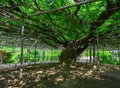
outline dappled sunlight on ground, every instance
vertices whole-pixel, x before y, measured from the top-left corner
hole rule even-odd
[[[6,70],[0,71],[0,88],[119,88],[119,82],[117,80],[107,77],[104,75],[99,75],[101,74],[100,70],[103,70],[102,71],[102,74],[106,74],[106,72],[104,72],[109,70],[107,69],[111,70],[107,67],[106,67],[107,70],[105,70],[105,67],[100,66],[102,67],[98,70],[93,66],[89,64],[82,64],[78,63],[75,65],[71,65],[70,68],[70,72],[69,74],[64,72],[63,69],[64,66],[59,64],[43,64],[39,65],[27,66],[23,68],[23,77],[21,80],[19,77],[19,69]],[[118,71],[119,74],[119,71],[115,69],[111,69],[114,73],[115,74],[115,71]],[[65,74],[68,74],[66,77]]]

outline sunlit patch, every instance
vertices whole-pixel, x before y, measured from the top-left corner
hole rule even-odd
[[[44,71],[38,71],[35,73],[40,74],[44,73],[42,72]]]
[[[56,78],[55,81],[59,82],[64,81],[64,77],[62,76],[60,76]]]

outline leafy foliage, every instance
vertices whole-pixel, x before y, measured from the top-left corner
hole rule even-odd
[[[12,34],[15,33],[16,35],[20,35],[21,33],[21,25],[24,25],[25,28],[24,33],[24,37],[28,37],[37,39],[42,41],[42,42],[54,47],[58,48],[60,44],[61,45],[66,49],[74,51],[70,53],[74,56],[73,58],[71,58],[67,50],[63,51],[61,54],[67,53],[64,55],[68,55],[68,57],[72,59],[76,57],[75,56],[75,50],[77,51],[78,55],[82,53],[89,45],[96,44],[96,37],[98,33],[99,35],[99,40],[100,40],[105,36],[108,34],[114,34],[113,31],[120,28],[120,20],[113,21],[116,19],[119,19],[120,12],[119,9],[120,4],[119,0],[83,0],[79,2],[76,2],[72,0],[33,0],[35,1],[27,0],[2,0],[1,3],[0,12],[1,10],[0,16],[1,20],[0,25],[0,29],[5,32],[8,33],[8,32]],[[61,55],[60,59],[61,58],[65,59],[66,56],[62,55]],[[118,30],[115,33],[119,34]]]
[[[35,51],[36,50],[31,50],[31,51],[29,54],[26,50],[26,48],[24,49],[23,62],[30,62],[41,61],[54,60],[58,60],[58,58],[61,52],[61,50],[57,50],[51,49],[52,50],[48,49],[44,49],[46,50],[42,49],[39,49]],[[20,53],[20,48],[16,47],[18,48],[14,48],[14,50],[12,50],[12,47],[5,47],[4,50],[6,51],[1,50],[0,53],[0,54],[3,53],[3,63],[19,63],[20,61],[20,57],[21,59],[20,55],[21,51]]]
[[[0,58],[1,58],[3,63],[7,63],[10,58],[12,57],[12,53],[6,51],[0,50]]]
[[[119,61],[116,57],[115,59],[115,56],[108,51],[99,51],[99,56],[101,63],[106,64],[108,64],[119,65]]]

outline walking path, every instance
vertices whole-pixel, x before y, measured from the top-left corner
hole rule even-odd
[[[101,76],[108,78],[113,79],[120,81],[120,71],[108,71],[100,73],[100,77]]]

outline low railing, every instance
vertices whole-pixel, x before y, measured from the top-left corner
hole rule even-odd
[[[22,66],[32,65],[44,63],[59,63],[59,61],[57,60],[48,60],[50,61],[45,61],[33,62],[27,62],[22,64]],[[0,70],[3,69],[13,68],[17,68],[21,66],[20,63],[17,63],[13,64],[0,64]]]

